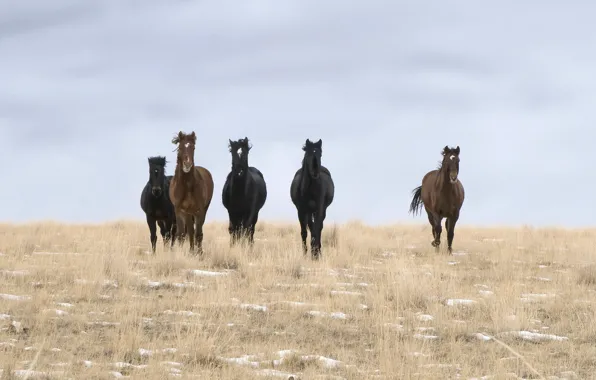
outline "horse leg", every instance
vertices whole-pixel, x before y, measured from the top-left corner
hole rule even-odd
[[[321,242],[323,226],[326,215],[326,210],[322,207],[314,216],[314,223],[313,221],[314,232],[313,247],[311,248],[312,258],[316,260],[320,259],[321,251]],[[311,232],[312,235],[312,229]]]
[[[452,254],[452,244],[454,237],[454,231],[459,215],[458,216],[457,214],[452,217],[446,219],[445,226],[447,233],[448,250],[449,254]]]
[[[202,243],[203,241],[203,226],[205,221],[206,213],[206,212],[199,216],[195,216],[195,237],[197,245],[197,253],[202,255],[203,253]]]
[[[166,246],[170,239],[170,230],[166,227],[168,227],[168,221],[166,220],[159,220],[158,223],[160,231],[164,244],[164,249]]]
[[[256,225],[258,221],[258,211],[252,215],[249,223],[248,238],[249,243],[251,247],[254,246],[254,236]]]
[[[194,250],[195,242],[194,226],[193,219],[194,219],[193,215],[189,214],[185,214],[184,220],[185,219],[184,225],[185,223],[185,231],[189,241],[190,249],[189,247],[191,254]]]
[[[171,242],[170,249],[173,249],[175,241],[177,234],[177,225],[175,217],[174,219],[170,221],[170,230]]]
[[[244,231],[248,246],[252,248],[254,244],[254,238],[255,226],[258,220],[258,214],[259,210],[257,208],[254,204],[249,213],[248,216],[244,221]]]
[[[147,222],[150,232],[150,238],[152,250],[153,254],[154,252],[155,254],[157,237],[156,230],[157,230],[156,225],[156,220],[153,216],[146,215],[146,218]]]
[[[308,228],[310,232],[311,240],[310,238],[311,248],[311,254],[313,258],[317,255],[317,251],[316,253],[317,248],[315,243],[316,239],[315,223],[316,213],[314,212],[308,212],[307,215],[308,215],[307,222]]]
[[[439,215],[434,215],[433,218],[435,223],[434,227],[435,233],[435,238],[432,244],[436,249],[437,253],[439,251],[441,234],[442,232],[442,227],[441,225],[442,219]]]
[[[432,233],[433,235],[433,241],[430,243],[433,244],[436,239],[436,236],[435,225],[433,217],[431,213],[427,211],[428,219],[431,226]]]
[[[228,230],[230,235],[230,247],[234,246],[238,241],[240,237],[241,220],[240,219],[237,215],[229,213],[229,226]]]
[[[181,212],[177,212],[176,215],[176,230],[179,242],[180,247],[182,248],[186,237],[186,215],[181,215]]]
[[[307,236],[307,227],[308,213],[303,210],[304,209],[299,209],[298,211],[298,215],[301,231],[301,237],[303,249],[303,254],[306,255],[307,253],[307,246],[306,242]]]

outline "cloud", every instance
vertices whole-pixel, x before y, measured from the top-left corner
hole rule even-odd
[[[197,162],[213,172],[216,192],[207,218],[223,220],[228,216],[220,201],[221,188],[231,164],[226,141],[246,136],[255,144],[249,160],[265,174],[270,194],[260,219],[296,219],[288,188],[301,159],[301,146],[306,138],[324,139],[323,161],[336,181],[336,200],[327,212],[329,221],[361,219],[372,224],[414,220],[407,213],[411,189],[418,186],[425,172],[434,169],[443,145],[461,145],[461,176],[467,192],[461,224],[551,224],[584,225],[592,222],[588,209],[596,205],[587,195],[593,186],[590,152],[596,133],[592,108],[596,101],[595,51],[591,17],[596,7],[588,2],[472,2],[338,1],[318,2],[311,0],[233,2],[229,0],[213,1],[71,1],[26,0],[0,4],[0,84],[0,151],[6,180],[0,190],[2,220],[58,219],[78,222],[143,217],[139,204],[140,192],[147,179],[147,156],[166,154],[173,172],[174,154],[170,139],[178,130],[198,132]]]

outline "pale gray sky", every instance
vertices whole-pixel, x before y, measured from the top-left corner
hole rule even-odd
[[[460,177],[467,191],[460,224],[594,225],[596,171],[592,170],[596,137],[596,30],[593,23],[596,3],[585,1],[537,1],[259,0],[168,1],[158,0],[15,0],[0,2],[0,156],[4,177],[0,186],[0,221],[23,221],[45,219],[78,222],[144,217],[138,199],[148,177],[147,156],[166,154],[173,174],[175,159],[171,137],[180,130],[198,133],[196,163],[207,167],[214,175],[215,193],[207,220],[226,220],[227,214],[221,203],[221,188],[230,167],[227,140],[248,136],[254,144],[249,163],[264,172],[269,194],[260,219],[297,219],[289,194],[290,182],[301,161],[303,140],[323,138],[323,162],[332,172],[336,186],[336,199],[328,211],[328,221],[362,220],[368,223],[427,222],[424,215],[414,219],[407,213],[412,189],[420,184],[423,175],[436,166],[443,145],[461,146]]]

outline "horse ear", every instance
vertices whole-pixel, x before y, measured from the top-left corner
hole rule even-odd
[[[194,130],[190,135],[191,139],[192,137],[193,142],[196,142],[196,135]]]
[[[307,138],[304,145],[302,149],[304,151],[306,151],[307,147],[311,144],[310,140]]]
[[[448,153],[449,151],[449,147],[446,145],[443,150],[442,154],[444,155]]]
[[[323,147],[322,146],[322,139],[319,139],[314,145],[318,147],[319,148]]]
[[[459,155],[460,153],[460,148],[458,145],[455,149],[456,154]]]

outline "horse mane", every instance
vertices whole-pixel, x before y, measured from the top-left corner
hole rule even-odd
[[[228,147],[229,151],[232,152],[232,144],[235,143],[243,143],[246,141],[247,148],[247,152],[248,152],[252,149],[252,145],[247,137],[243,138],[233,141],[230,139],[229,138]]]
[[[153,157],[149,157],[148,160],[150,165],[156,165],[165,167],[167,163],[166,157],[164,156],[151,156]]]

